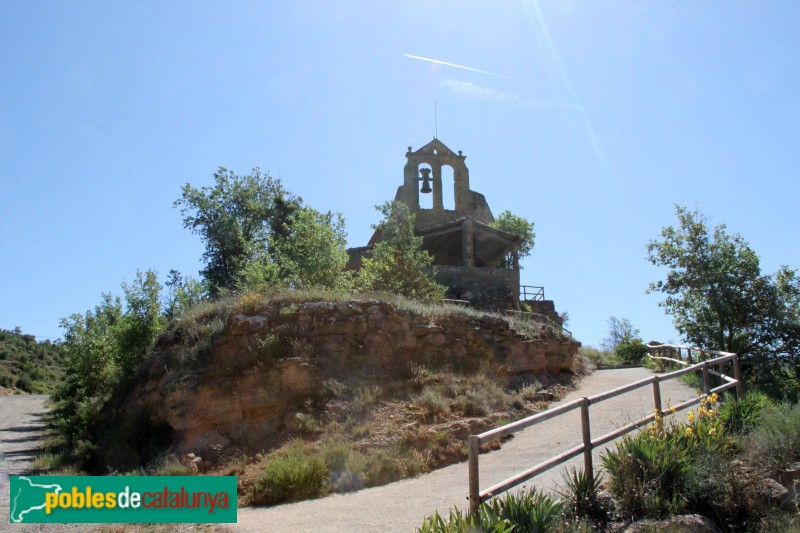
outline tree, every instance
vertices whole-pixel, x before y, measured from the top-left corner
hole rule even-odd
[[[309,207],[301,207],[294,212],[287,222],[285,235],[273,237],[272,254],[263,256],[245,266],[238,278],[237,288],[242,291],[256,291],[279,287],[298,289],[320,288],[331,289],[349,289],[350,276],[344,269],[347,263],[348,257],[346,250],[346,234],[344,230],[344,220],[341,214],[321,213]]]
[[[607,337],[603,340],[602,345],[605,350],[613,352],[619,344],[635,338],[639,338],[640,330],[634,327],[628,318],[618,318],[614,316],[610,316],[607,322],[609,328]]]
[[[751,382],[758,383],[775,396],[786,393],[787,379],[799,380],[798,372],[793,370],[800,361],[798,346],[798,307],[800,303],[800,287],[794,271],[785,266],[773,276],[762,275],[758,256],[739,234],[729,235],[724,225],[709,228],[706,218],[700,213],[676,205],[678,227],[665,227],[661,233],[662,240],[648,242],[648,260],[655,265],[669,268],[665,279],[650,284],[648,292],[661,292],[667,296],[660,304],[672,317],[675,327],[689,343],[708,348],[739,353],[743,371]]]
[[[207,292],[206,284],[190,276],[185,277],[177,270],[171,268],[165,285],[168,292],[164,308],[164,317],[168,322],[178,317],[190,308],[196,305],[205,299]]]
[[[221,290],[233,288],[239,276],[247,265],[274,251],[271,240],[285,238],[289,233],[290,218],[301,206],[303,200],[292,195],[283,188],[281,181],[261,173],[260,169],[254,168],[250,174],[241,177],[222,167],[214,174],[215,186],[198,189],[187,183],[182,187],[182,197],[174,203],[174,207],[180,207],[185,227],[200,235],[206,247],[203,257],[205,266],[201,273],[208,283],[211,294],[216,296]]]
[[[625,363],[634,364],[640,362],[647,350],[646,346],[640,337],[640,333],[639,329],[634,327],[630,321],[626,318],[618,318],[612,315],[608,320],[609,329],[608,336],[603,341],[603,348],[608,351],[611,351]]]
[[[518,256],[520,260],[530,255],[535,245],[535,239],[534,224],[526,219],[513,214],[509,211],[504,211],[489,225],[518,237],[523,241],[518,251]],[[504,260],[501,266],[505,268],[512,268],[513,264],[512,258],[509,254]]]
[[[137,271],[134,281],[130,284],[123,282],[122,287],[125,295],[126,309],[113,333],[116,341],[115,358],[116,365],[122,376],[130,377],[145,359],[160,333],[166,328],[166,320],[162,314],[161,285],[158,281],[157,273],[151,269],[144,273]]]
[[[275,257],[282,270],[282,278],[295,288],[346,288],[349,279],[344,270],[348,260],[346,249],[346,234],[344,228],[344,220],[341,214],[321,213],[309,207],[304,207],[295,211],[290,220],[289,230],[286,236],[277,239],[275,243]]]
[[[373,227],[381,232],[381,241],[375,245],[372,256],[363,260],[362,268],[359,273],[358,284],[362,290],[380,290],[395,293],[417,300],[429,302],[440,300],[444,297],[445,288],[434,280],[431,273],[433,258],[428,252],[422,249],[422,238],[414,234],[414,214],[410,212],[407,206],[401,202],[393,201],[375,207],[385,218]]]

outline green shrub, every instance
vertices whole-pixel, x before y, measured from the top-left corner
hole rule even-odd
[[[367,486],[378,486],[394,481],[411,477],[425,471],[426,465],[422,455],[416,450],[398,446],[387,448],[375,448],[367,450],[364,459],[366,463],[365,481]]]
[[[435,418],[450,411],[449,403],[445,397],[436,389],[427,385],[423,390],[422,393],[415,397],[413,403],[422,410],[425,417],[430,417]]]
[[[685,504],[681,497],[685,490],[691,463],[688,450],[670,435],[656,434],[641,432],[634,436],[625,435],[615,449],[607,451],[602,457],[602,462],[609,475],[609,490],[617,499],[625,511],[634,516],[651,516],[659,518],[671,513],[679,513]]]
[[[530,533],[547,531],[562,514],[564,507],[560,500],[532,489],[521,493],[507,493],[504,497],[493,499],[481,505],[477,516],[470,516],[458,509],[451,510],[447,521],[438,512],[424,520],[422,526],[418,529],[418,533],[471,533],[477,531],[497,533]]]
[[[565,500],[573,514],[578,517],[598,517],[602,515],[602,509],[599,503],[598,496],[601,486],[601,475],[597,472],[593,477],[589,476],[582,468],[571,467],[562,471],[562,479],[564,484],[559,493],[561,497]]]
[[[371,406],[372,407],[377,402],[381,395],[382,391],[379,386],[374,385],[372,386],[363,386],[358,389],[352,398],[351,405],[353,413],[356,417],[361,417],[365,415]]]
[[[366,465],[364,458],[360,453],[352,449],[351,444],[330,439],[322,445],[322,455],[329,473],[331,485],[335,492],[350,492],[363,488],[365,483],[364,476]]]
[[[270,454],[259,479],[256,483],[249,503],[256,505],[271,505],[289,501],[294,501],[318,497],[328,492],[328,472],[323,458],[318,454],[306,452],[301,442],[295,442],[291,447]]]
[[[720,418],[727,432],[737,434],[747,434],[756,426],[761,418],[762,411],[771,404],[768,396],[758,391],[749,391],[740,401],[731,395],[726,395],[726,402],[720,406]]]
[[[163,461],[161,465],[153,472],[153,475],[158,476],[186,476],[192,474],[191,470],[185,465],[181,463],[173,457]]]
[[[614,354],[626,364],[637,364],[641,362],[642,358],[647,352],[647,347],[639,338],[631,338],[623,341],[616,345]]]
[[[756,463],[772,467],[780,467],[800,460],[800,404],[792,405],[785,403],[768,406],[762,411],[761,419],[748,438],[748,445],[752,458]]]

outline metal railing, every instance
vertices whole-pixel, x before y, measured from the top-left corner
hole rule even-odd
[[[678,359],[656,356],[652,358],[667,359],[689,366],[673,372],[659,374],[592,396],[580,398],[554,408],[468,438],[469,470],[469,490],[470,512],[476,514],[481,503],[581,454],[584,456],[584,470],[587,476],[593,477],[593,465],[592,450],[655,420],[656,413],[665,416],[699,403],[710,395],[735,387],[739,399],[744,395],[737,354],[706,350],[685,346],[663,345],[647,346],[651,351],[677,350]],[[562,415],[576,409],[580,409],[582,436],[582,444],[569,449],[484,490],[480,490],[479,477],[479,454],[481,445],[515,433],[549,419]],[[592,440],[589,406],[649,385],[653,388],[654,413]],[[696,398],[681,403],[665,411],[662,405],[660,383],[697,371],[703,372],[704,393]],[[702,358],[706,353],[716,357],[694,364],[686,363],[679,359],[683,349],[687,350],[688,358],[694,350]],[[711,374],[721,377],[724,383],[716,388],[711,387]],[[727,376],[722,371],[725,363],[732,363],[734,378]],[[710,366],[716,366],[718,371],[711,371]]]
[[[520,301],[545,301],[544,287],[542,286],[520,285]]]

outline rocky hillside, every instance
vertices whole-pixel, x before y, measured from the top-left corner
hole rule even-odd
[[[160,445],[170,442],[176,454],[191,452],[215,463],[221,456],[265,450],[283,443],[287,434],[296,433],[307,412],[328,413],[352,409],[356,398],[341,391],[374,391],[384,400],[408,400],[419,390],[420,376],[445,369],[460,375],[483,373],[501,384],[547,383],[553,376],[573,368],[579,343],[547,328],[512,323],[495,315],[481,315],[458,308],[439,308],[437,312],[379,300],[309,301],[271,300],[251,294],[232,305],[213,307],[173,324],[158,343],[148,364],[127,396],[117,403],[114,420],[149,420],[151,433],[164,436]],[[113,449],[119,450],[121,445],[136,446],[137,436],[117,432]]]

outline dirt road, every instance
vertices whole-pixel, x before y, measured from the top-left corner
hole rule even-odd
[[[9,523],[9,476],[23,474],[29,470],[44,430],[44,424],[41,418],[46,410],[44,406],[47,396],[43,395],[12,395],[8,396],[0,396],[0,530]]]
[[[445,515],[452,506],[467,508],[468,471],[466,463],[460,463],[419,477],[344,495],[335,495],[320,499],[268,508],[245,508],[239,510],[239,522],[232,530],[251,532],[413,532],[423,519],[438,510]],[[487,487],[582,442],[579,409],[520,432],[499,451],[480,456],[481,488]],[[592,435],[599,436],[652,412],[652,387],[645,387],[591,407]],[[568,395],[563,402],[605,391],[652,375],[648,369],[634,368],[597,371],[582,382],[580,389]],[[674,379],[662,384],[662,397],[665,407],[668,401],[673,405],[696,396],[693,389]],[[558,467],[534,479],[536,487],[554,488],[561,478]],[[582,457],[578,456],[568,464],[582,465]],[[599,465],[599,455],[603,449],[596,449],[595,464]]]

